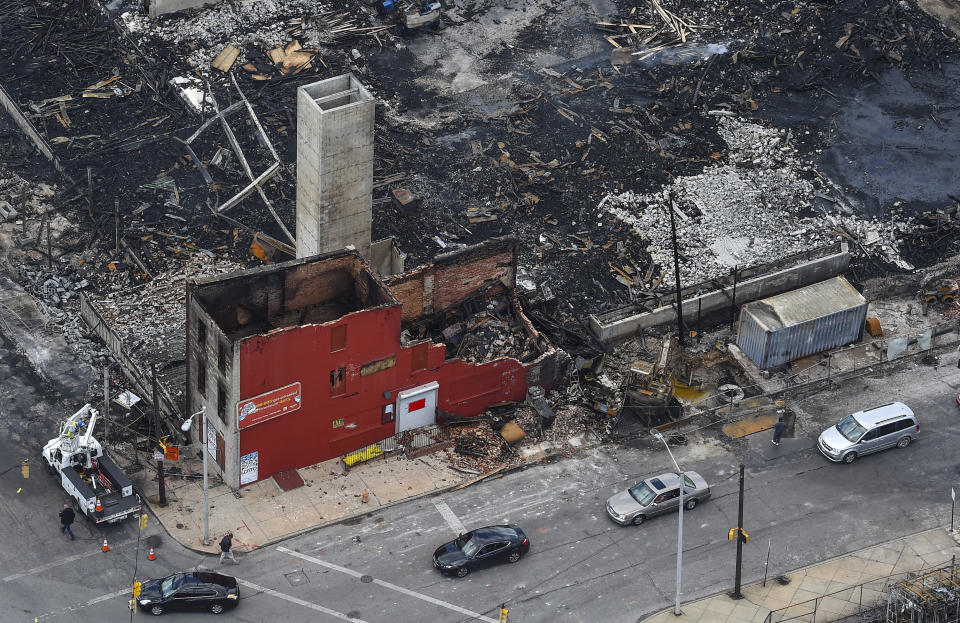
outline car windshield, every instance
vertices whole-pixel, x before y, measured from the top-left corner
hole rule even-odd
[[[182,575],[172,575],[163,580],[160,587],[161,593],[163,597],[168,597],[175,592],[182,582]]]
[[[686,474],[683,475],[684,484],[686,489],[696,489],[696,486],[690,477]]]
[[[473,557],[480,548],[480,544],[477,541],[477,539],[472,538],[472,534],[468,534],[461,537],[457,540],[457,545],[467,557]]]
[[[642,506],[647,506],[654,499],[655,495],[654,491],[644,483],[639,483],[628,490],[631,496]]]
[[[841,420],[836,426],[841,435],[851,442],[856,442],[862,437],[866,430],[863,426],[861,426],[853,416],[849,415]]]

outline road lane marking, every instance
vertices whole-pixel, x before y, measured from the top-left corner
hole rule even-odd
[[[457,535],[466,533],[467,531],[463,523],[444,501],[437,499],[432,502],[442,516]]]
[[[4,577],[1,581],[6,582],[42,572],[89,556],[100,555],[103,553],[99,547],[86,552],[59,559],[55,561],[30,569]],[[134,541],[127,541],[112,545],[110,549],[116,549],[132,543]]]
[[[497,620],[421,593],[381,580],[374,578],[373,583],[389,589],[453,611],[487,623],[498,623]],[[348,568],[344,567],[279,546],[277,551],[297,557],[301,559],[360,579],[364,574]]]
[[[347,615],[314,603],[303,600],[298,598],[275,590],[260,586],[251,582],[237,578],[238,583],[256,591],[267,594],[280,599],[285,600],[303,607],[327,614],[341,620],[359,623],[368,623],[362,619],[351,617]]]
[[[86,607],[124,595],[132,596],[132,590],[130,586],[126,588],[85,601],[59,610],[43,614],[36,617],[36,621],[41,621],[71,613]]]

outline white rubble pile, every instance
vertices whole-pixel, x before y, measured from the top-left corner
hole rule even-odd
[[[149,372],[151,363],[161,366],[184,360],[185,355],[186,310],[185,297],[187,279],[219,274],[242,268],[242,266],[230,260],[212,258],[202,253],[195,253],[179,268],[158,275],[142,286],[90,297],[91,302],[110,327],[120,338],[127,353],[144,372]]]
[[[153,21],[143,13],[123,13],[122,18],[127,29],[137,37],[155,36],[186,52],[186,60],[191,67],[201,73],[209,70],[210,63],[228,43],[242,49],[236,64],[246,62],[244,46],[251,44],[265,50],[284,45],[294,38],[287,31],[287,19],[303,18],[303,32],[295,36],[303,47],[320,47],[332,41],[329,29],[325,28],[322,15],[332,10],[327,4],[316,0],[240,0],[233,2],[221,2],[212,7],[200,10],[188,16],[174,15]]]
[[[66,342],[79,360],[99,368],[112,362],[112,356],[108,349],[99,341],[88,337],[88,329],[85,323],[80,317],[75,297],[77,293],[90,285],[88,281],[73,271],[68,269],[55,274],[41,268],[22,266],[18,268],[19,282],[38,302],[50,320],[50,326],[62,334]]]
[[[791,131],[768,128],[735,118],[721,116],[718,131],[728,146],[727,162],[710,166],[698,175],[676,178],[670,186],[657,193],[640,195],[629,191],[605,196],[598,206],[632,227],[636,233],[649,241],[648,249],[662,277],[659,289],[672,289],[674,285],[673,259],[669,205],[672,197],[681,256],[680,269],[682,284],[689,286],[730,274],[734,267],[744,268],[778,260],[832,242],[844,229],[859,240],[872,239],[888,261],[908,267],[898,256],[897,235],[910,229],[910,219],[892,217],[882,223],[850,216],[823,214],[813,207],[817,195],[834,190],[813,181],[810,165],[801,162],[790,142]]]

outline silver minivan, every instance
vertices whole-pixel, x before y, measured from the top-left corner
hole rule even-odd
[[[861,456],[892,447],[904,448],[917,438],[920,427],[912,409],[900,402],[890,404],[858,412],[847,416],[821,434],[818,441],[818,448],[830,461],[851,463]]]

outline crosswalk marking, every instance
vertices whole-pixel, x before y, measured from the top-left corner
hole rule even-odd
[[[497,620],[421,593],[378,579],[373,579],[373,583],[389,589],[456,612],[486,623],[498,623]],[[348,568],[344,567],[280,546],[276,550],[301,559],[360,579],[364,574]]]
[[[444,501],[437,499],[433,503],[441,515],[453,530],[455,534],[462,534],[467,532],[465,526],[457,516]]]
[[[254,583],[237,578],[238,583],[251,589],[316,611],[324,613],[341,620],[359,623],[368,623],[361,619],[350,616],[314,603],[303,600],[298,598],[275,590],[260,586]]]

